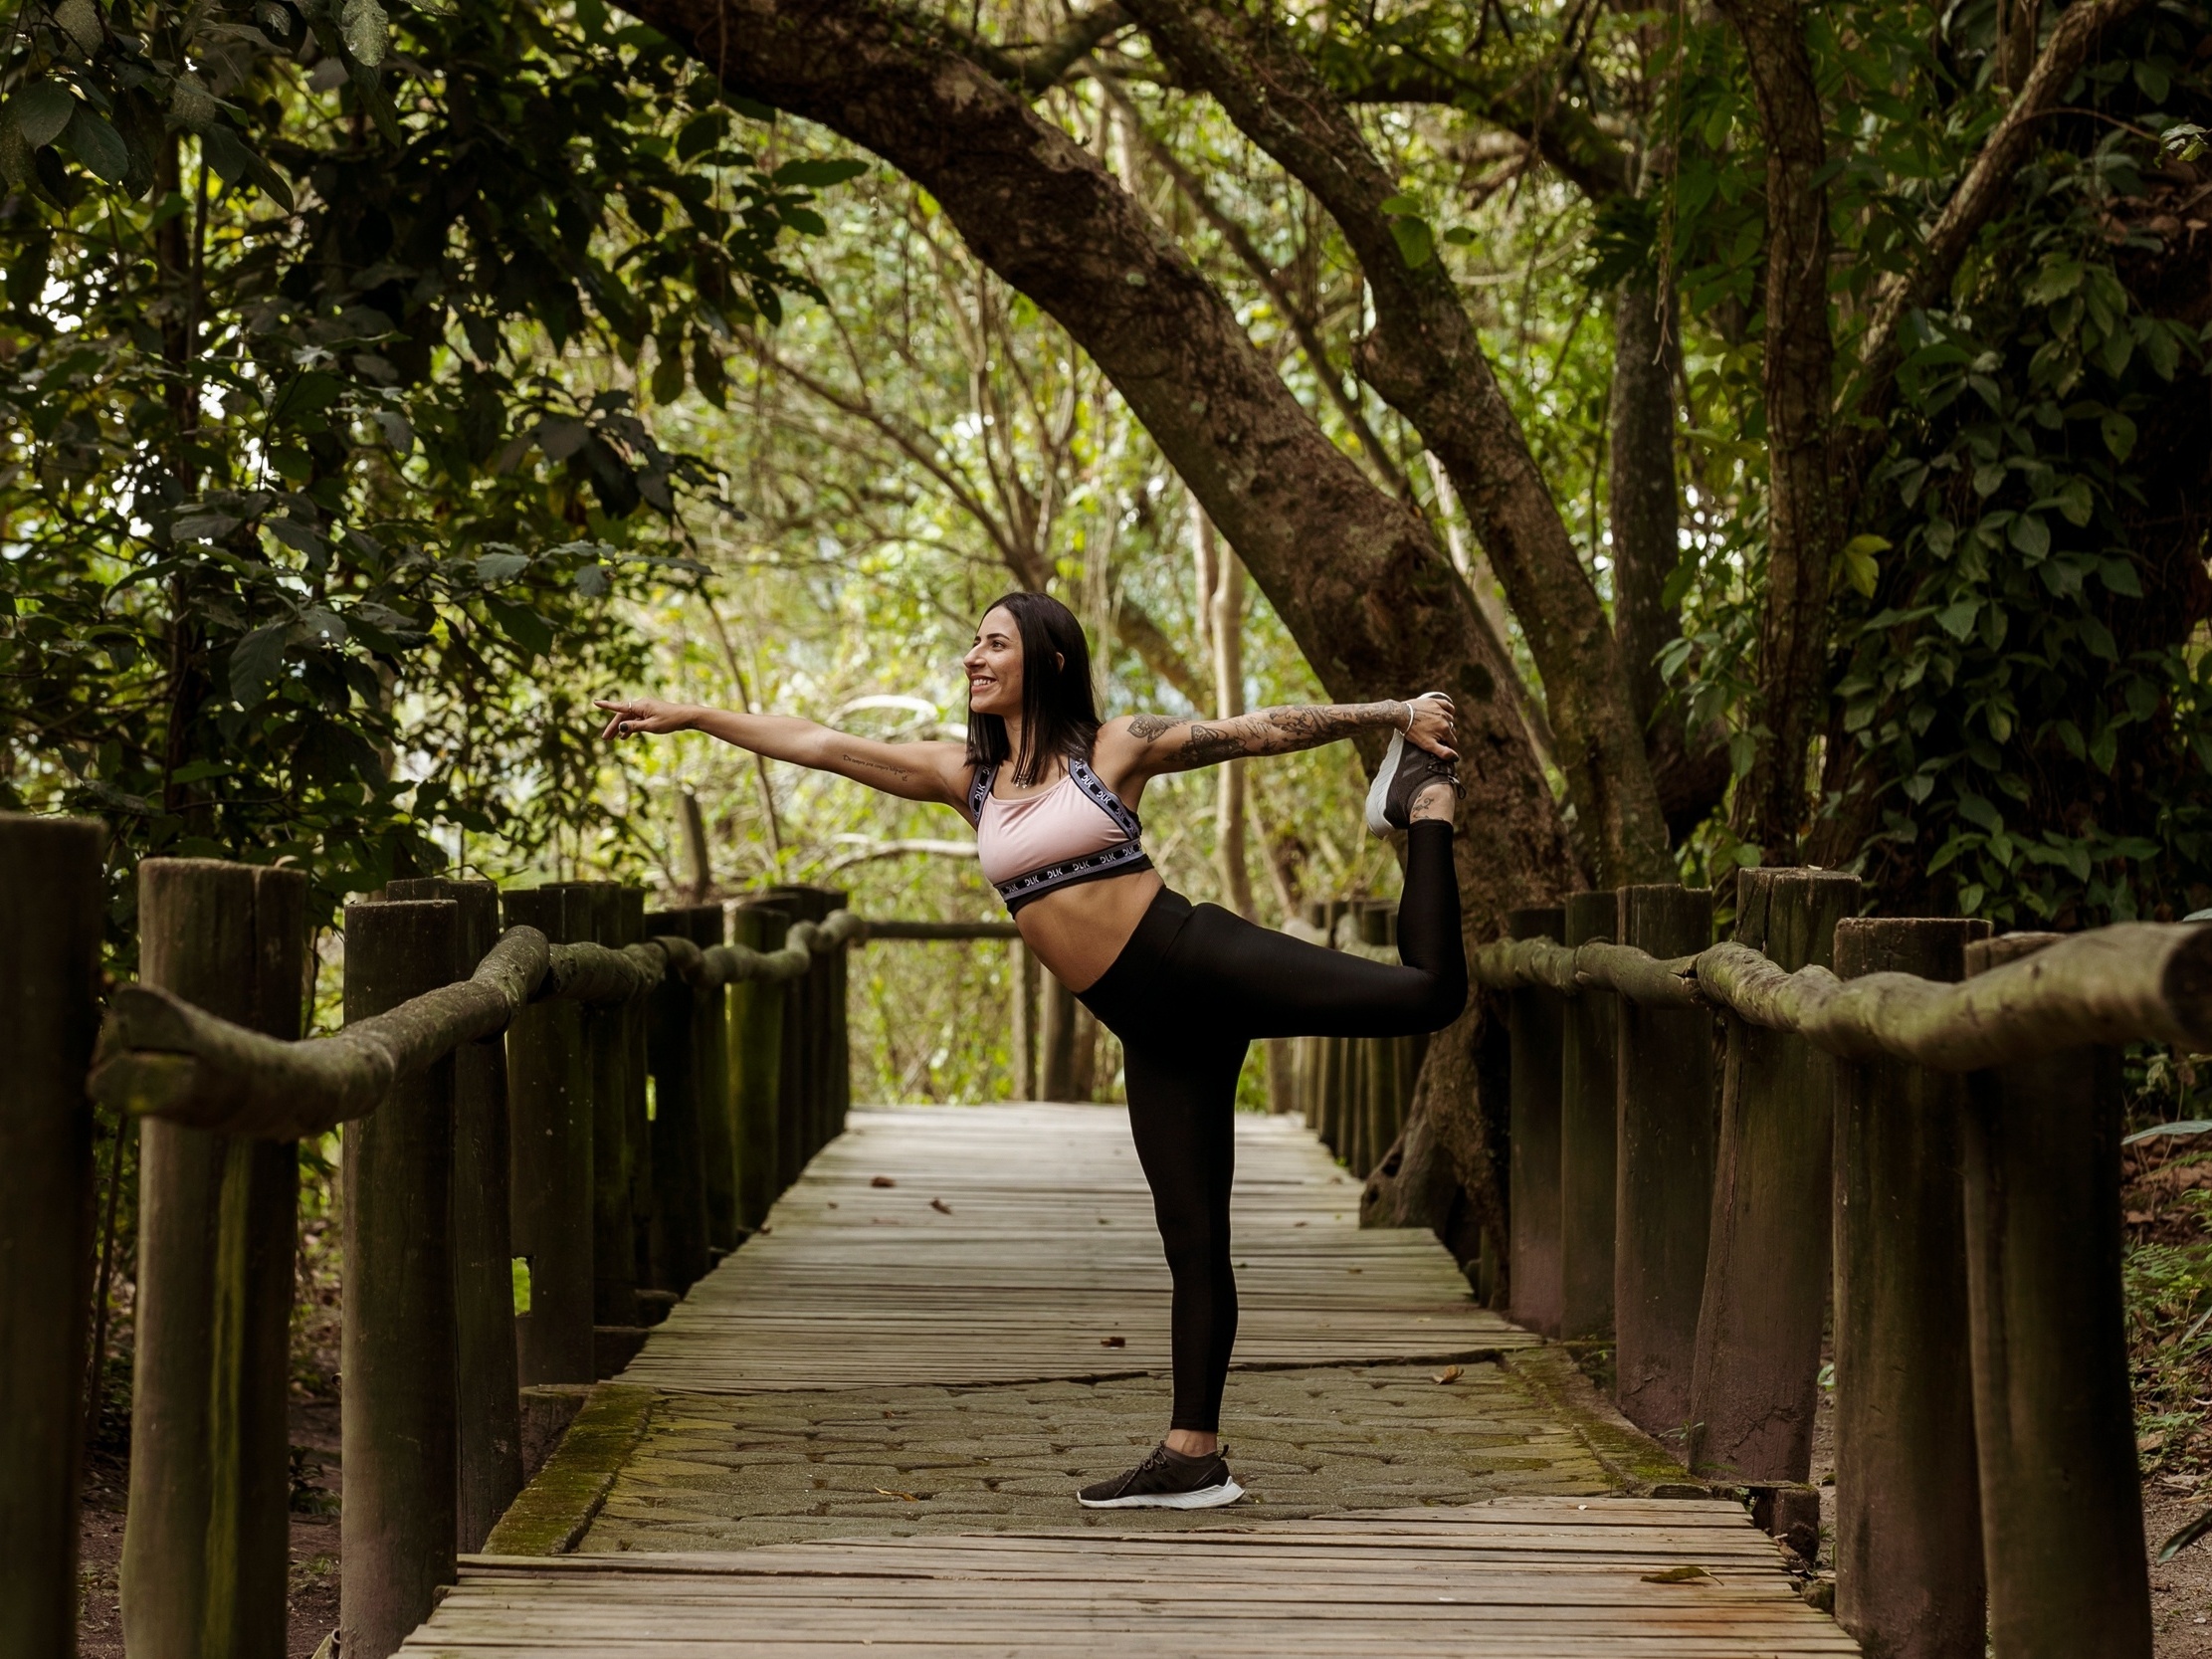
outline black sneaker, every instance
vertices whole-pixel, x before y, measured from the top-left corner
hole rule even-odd
[[[1447,782],[1457,791],[1460,786],[1455,763],[1408,742],[1402,732],[1394,734],[1365,800],[1365,825],[1377,837],[1409,827],[1411,804],[1424,788],[1438,781]],[[1430,693],[1412,701],[1419,702],[1442,694]]]
[[[1161,1445],[1155,1447],[1139,1465],[1119,1476],[1082,1488],[1077,1495],[1080,1505],[1091,1508],[1148,1507],[1175,1509],[1203,1509],[1237,1502],[1245,1493],[1231,1475],[1225,1460],[1226,1446],[1211,1454],[1187,1458]]]

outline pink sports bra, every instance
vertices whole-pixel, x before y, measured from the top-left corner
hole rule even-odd
[[[1079,756],[1070,755],[1067,774],[1056,786],[1026,798],[1002,801],[991,794],[998,766],[978,766],[968,795],[968,814],[976,826],[981,867],[1012,913],[1049,892],[1088,881],[1153,868],[1140,844],[1141,822]]]

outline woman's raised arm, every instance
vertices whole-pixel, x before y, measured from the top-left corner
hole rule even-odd
[[[890,743],[853,735],[802,718],[752,714],[641,698],[595,701],[595,707],[610,714],[603,737],[697,730],[755,753],[847,777],[898,797],[963,807],[967,764],[963,745],[932,740]]]
[[[1407,702],[1391,701],[1360,705],[1291,706],[1271,708],[1224,720],[1187,720],[1149,715],[1115,719],[1103,727],[1102,738],[1123,750],[1123,769],[1132,774],[1156,775],[1201,767],[1236,758],[1286,753],[1321,745],[1366,729],[1387,729],[1403,733],[1416,746],[1452,759],[1453,709],[1448,698],[1431,693]]]

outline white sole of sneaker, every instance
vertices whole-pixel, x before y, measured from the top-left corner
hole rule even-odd
[[[1386,836],[1392,831],[1385,814],[1390,790],[1403,759],[1405,748],[1403,733],[1393,735],[1366,797],[1364,809],[1365,828],[1376,837]]]
[[[1236,1502],[1245,1495],[1244,1491],[1233,1479],[1221,1486],[1205,1488],[1191,1493],[1150,1495],[1104,1500],[1077,1499],[1082,1507],[1101,1509],[1141,1507],[1190,1510],[1218,1507]]]

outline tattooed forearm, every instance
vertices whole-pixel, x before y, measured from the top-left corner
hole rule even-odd
[[[1266,709],[1244,716],[1212,722],[1183,721],[1149,714],[1132,718],[1129,734],[1148,745],[1160,744],[1174,767],[1199,767],[1238,758],[1291,752],[1327,743],[1375,726],[1402,727],[1407,706],[1393,701],[1364,705],[1297,706]]]
[[[903,781],[910,780],[914,774],[906,768],[889,761],[881,760],[850,751],[842,751],[841,758],[847,765],[895,777]]]

